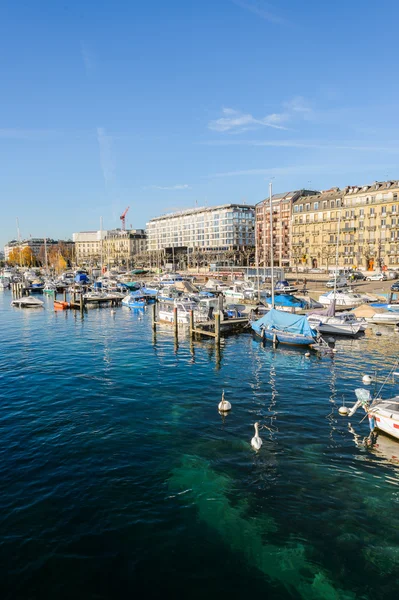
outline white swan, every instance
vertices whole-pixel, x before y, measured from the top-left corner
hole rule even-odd
[[[259,424],[257,421],[254,425],[255,429],[255,436],[252,438],[251,442],[251,446],[256,450],[260,450],[261,447],[263,443],[262,440],[259,435]]]
[[[230,411],[232,407],[230,402],[224,399],[224,389],[222,393],[222,397],[221,401],[218,406],[219,411],[224,412]]]

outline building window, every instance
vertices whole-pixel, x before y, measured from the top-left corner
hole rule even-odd
[[[318,202],[314,202],[314,210],[318,210],[319,206],[319,203]]]
[[[323,201],[323,209],[327,209],[327,201]]]
[[[311,210],[310,209],[310,203],[307,203],[305,209],[307,211]]]
[[[334,208],[335,206],[335,201],[333,200],[331,200],[330,204],[330,208]]]
[[[298,206],[294,206],[294,212],[298,212],[299,208]]]
[[[371,208],[370,211],[370,216],[374,216],[375,214],[375,208]]]
[[[303,212],[303,205],[300,205],[299,207],[299,211],[302,212]]]

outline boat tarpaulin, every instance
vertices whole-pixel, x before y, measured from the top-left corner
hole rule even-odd
[[[310,326],[306,316],[297,315],[290,313],[280,311],[272,308],[267,314],[252,324],[252,329],[259,334],[261,334],[262,327],[268,329],[274,329],[278,331],[307,336],[315,337],[316,333]]]
[[[78,283],[87,283],[89,280],[88,276],[86,274],[82,273],[81,274],[77,274],[75,277],[75,282]]]
[[[306,307],[306,303],[300,299],[294,296],[287,294],[280,294],[275,296],[275,304],[278,306],[289,307],[304,308]]]

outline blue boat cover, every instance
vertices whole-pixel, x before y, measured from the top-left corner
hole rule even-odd
[[[252,329],[260,335],[262,326],[267,329],[274,329],[278,331],[307,336],[314,337],[316,336],[316,332],[311,328],[307,319],[305,316],[292,314],[274,309],[271,309],[268,313],[251,325]]]
[[[82,274],[77,274],[75,277],[75,282],[78,283],[85,283],[89,281],[88,277],[86,274],[80,273]]]
[[[280,294],[275,296],[275,305],[287,307],[292,307],[305,308],[306,306],[306,302],[305,302],[300,299],[288,294]]]

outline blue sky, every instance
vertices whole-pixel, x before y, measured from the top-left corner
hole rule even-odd
[[[397,28],[399,5],[391,1],[337,0],[333,3],[285,0],[268,3],[257,0],[170,0],[73,2],[20,0],[3,2],[0,9],[1,108],[0,113],[0,246],[16,235],[16,216],[23,236],[71,237],[73,231],[99,228],[101,215],[106,229],[119,226],[119,216],[129,204],[127,224],[140,228],[152,217],[181,208],[229,202],[256,203],[267,195],[270,178],[276,192],[305,187],[318,189],[399,178],[398,109],[399,94]]]

